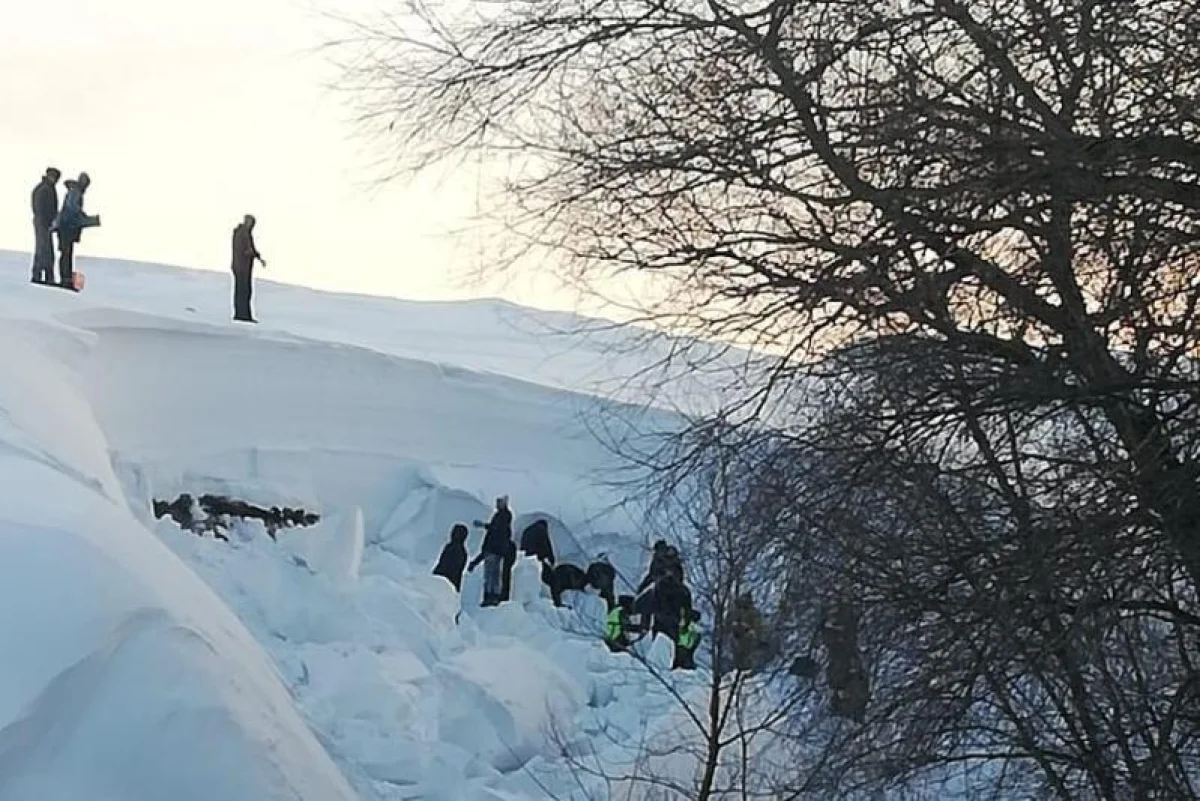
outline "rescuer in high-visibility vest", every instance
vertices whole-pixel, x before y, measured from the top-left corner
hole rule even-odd
[[[611,651],[618,652],[626,650],[630,645],[627,633],[628,616],[633,612],[633,596],[622,595],[617,603],[607,615],[604,641]]]
[[[699,612],[694,609],[684,609],[682,616],[682,621],[676,643],[673,669],[691,670],[695,669],[694,655],[701,639],[701,636],[698,625],[700,618]]]

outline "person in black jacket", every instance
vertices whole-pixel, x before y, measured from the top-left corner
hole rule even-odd
[[[681,559],[677,549],[662,540],[658,540],[654,545],[650,565],[644,578],[637,588],[638,593],[645,591],[666,574],[672,574],[678,581],[683,582],[685,578]]]
[[[552,567],[555,563],[555,556],[547,520],[539,519],[530,525],[523,531],[521,539],[521,552],[529,556],[533,556],[543,563],[547,563]]]
[[[654,616],[653,629],[655,633],[663,633],[674,642],[678,640],[681,621],[684,616],[692,607],[692,596],[685,584],[677,578],[674,572],[666,572],[654,587]]]
[[[446,578],[454,587],[457,592],[461,592],[461,585],[463,573],[466,567],[468,558],[466,543],[469,533],[468,528],[461,524],[455,524],[452,529],[450,535],[450,540],[443,548],[437,564],[433,570],[433,574]]]
[[[587,588],[587,576],[584,570],[574,565],[566,563],[561,563],[552,568],[550,585],[553,604],[557,607],[562,607],[562,597],[564,592],[570,590],[582,592]]]
[[[256,323],[251,310],[253,265],[256,260],[265,267],[266,263],[257,249],[253,235],[257,219],[252,215],[245,215],[243,222],[234,229],[232,239],[232,253],[231,268],[234,278],[234,321]]]
[[[57,185],[61,177],[61,173],[57,168],[49,167],[31,194],[31,203],[35,236],[35,248],[32,266],[32,282],[38,284],[54,284],[54,246],[52,229],[59,212]]]
[[[482,560],[485,566],[483,606],[493,606],[499,603],[503,594],[503,564],[512,540],[512,525],[513,517],[509,508],[507,495],[496,499],[496,510],[488,524],[478,520],[474,521],[476,527],[485,528],[485,534],[480,553],[467,569],[473,571]]]
[[[601,554],[598,558],[589,565],[586,572],[588,584],[596,590],[606,602],[607,609],[611,612],[616,604],[615,587],[616,571],[608,561],[605,555]]]

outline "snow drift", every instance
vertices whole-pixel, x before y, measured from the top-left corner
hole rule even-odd
[[[5,573],[0,596],[8,612],[0,622],[0,647],[6,655],[5,681],[0,686],[0,799],[178,799],[353,798],[352,790],[307,728],[262,650],[216,596],[134,519],[125,505],[109,461],[105,437],[88,410],[78,369],[89,353],[89,337],[50,324],[9,320],[1,321],[0,382],[0,555]]]
[[[561,388],[584,379],[578,351],[559,373],[534,356],[546,338],[497,331],[495,315],[473,329],[470,322],[503,305],[422,306],[268,286],[259,303],[281,303],[295,326],[247,330],[224,321],[225,277],[110,262],[91,272],[88,293],[77,296],[25,285],[23,260],[1,257],[4,297],[0,299],[0,474],[3,484],[4,601],[23,612],[0,623],[0,642],[14,658],[0,696],[0,799],[112,798],[469,799],[572,797],[580,784],[562,762],[562,748],[596,731],[641,732],[670,722],[668,694],[598,642],[604,607],[594,597],[576,597],[573,611],[550,606],[531,561],[517,564],[513,603],[479,610],[479,573],[468,575],[462,596],[429,572],[452,524],[486,517],[495,494],[512,496],[519,530],[538,516],[549,519],[560,558],[580,564],[607,550],[630,582],[641,559],[637,509],[604,482],[619,465],[594,432],[597,419],[618,417],[642,430],[678,424],[670,414],[612,404]],[[229,543],[200,538],[150,514],[152,498],[219,493],[264,506],[287,505],[318,511],[320,524],[269,539],[258,521],[239,523]]]

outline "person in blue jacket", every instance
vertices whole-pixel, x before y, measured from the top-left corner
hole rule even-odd
[[[101,225],[100,217],[87,215],[84,209],[84,197],[91,183],[89,175],[84,171],[75,181],[69,180],[65,182],[67,193],[55,224],[55,228],[58,234],[60,255],[59,266],[60,285],[64,288],[74,291],[74,247],[80,242],[83,230]]]

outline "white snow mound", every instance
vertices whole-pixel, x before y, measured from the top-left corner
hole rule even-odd
[[[533,357],[543,338],[513,330],[500,339],[495,318],[472,330],[480,306],[393,304],[276,287],[260,293],[260,305],[285,299],[290,330],[236,327],[209,311],[227,302],[225,277],[109,262],[89,266],[88,292],[77,295],[27,285],[22,260],[1,255],[0,296],[0,567],[0,642],[8,668],[0,688],[0,801],[215,799],[516,801],[581,795],[565,754],[624,747],[655,729],[682,731],[672,694],[626,656],[610,655],[600,641],[605,609],[595,596],[572,594],[569,610],[550,605],[535,562],[523,558],[515,565],[511,603],[480,610],[481,569],[466,575],[462,595],[430,572],[453,524],[486,518],[497,494],[513,498],[516,533],[538,517],[549,521],[559,560],[582,565],[603,550],[620,569],[626,592],[642,559],[638,510],[606,482],[619,464],[595,435],[598,421],[621,417],[645,429],[676,424],[670,415],[608,404],[561,388],[582,383],[579,354],[559,373]],[[237,523],[227,542],[196,536],[152,515],[151,502],[186,494],[219,493],[258,505],[302,508],[322,516],[316,527],[280,530],[273,541],[259,523]],[[451,320],[457,333],[418,331],[399,311]],[[667,676],[681,698],[702,685],[702,676]],[[669,665],[670,643],[645,644],[652,663]],[[474,557],[482,535],[473,528],[468,546]]]

